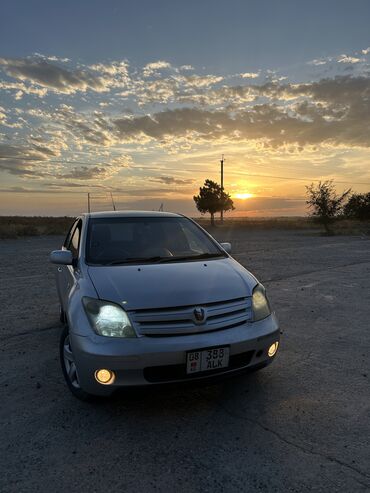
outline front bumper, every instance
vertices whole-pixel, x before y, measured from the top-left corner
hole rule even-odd
[[[141,337],[133,339],[121,339],[104,337],[93,334],[89,336],[82,336],[74,333],[73,328],[70,329],[71,343],[81,386],[87,392],[97,395],[110,395],[118,388],[161,384],[191,381],[210,380],[219,376],[237,373],[244,369],[251,369],[255,367],[262,367],[271,362],[273,358],[268,357],[267,350],[271,344],[281,339],[277,318],[273,314],[263,320],[220,331],[187,335],[164,337]],[[214,346],[230,346],[230,362],[228,368],[205,373],[197,373],[190,376],[186,374],[186,352],[208,348]],[[101,385],[95,379],[94,374],[96,370],[102,368],[106,368],[114,371],[116,377],[113,385]]]

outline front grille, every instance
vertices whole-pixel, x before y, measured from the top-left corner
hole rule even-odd
[[[246,367],[250,362],[254,353],[253,349],[252,351],[245,352],[230,356],[228,367],[219,369],[190,374],[186,373],[186,364],[150,367],[144,368],[144,378],[149,382],[153,383],[168,382],[178,380],[189,380],[203,377],[213,374],[222,373],[226,371],[240,369]]]
[[[252,317],[251,308],[251,297],[243,297],[225,301],[208,303],[200,305],[183,306],[157,309],[147,309],[134,311],[130,312],[131,319],[137,331],[140,335],[151,336],[166,336],[207,332],[225,329],[238,326],[250,321]],[[203,308],[205,316],[205,322],[199,323],[196,319],[194,312],[195,308]]]

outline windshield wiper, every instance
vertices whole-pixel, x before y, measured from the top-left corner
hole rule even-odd
[[[157,262],[167,257],[156,256],[152,256],[154,257],[130,257],[123,259],[119,260],[115,260],[105,263],[104,265],[108,266],[119,265],[144,262],[144,263],[149,262]]]
[[[179,261],[186,260],[200,260],[210,258],[226,257],[223,253],[204,253],[202,254],[196,255],[180,256],[166,257],[161,259],[160,262],[163,263]]]
[[[129,257],[124,259],[116,260],[111,261],[104,264],[106,266],[121,265],[133,263],[164,263],[180,261],[185,260],[200,260],[210,258],[225,257],[225,255],[221,253],[204,253],[198,255],[176,256],[162,257],[164,256],[142,257]]]

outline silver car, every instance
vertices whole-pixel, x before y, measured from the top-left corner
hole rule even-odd
[[[180,214],[130,211],[126,212],[105,212],[85,214],[75,220],[61,249],[51,252],[51,261],[57,265],[56,279],[61,308],[61,319],[64,324],[60,345],[61,366],[68,387],[77,398],[86,399],[92,395],[109,396],[118,388],[215,379],[219,377],[266,366],[274,359],[278,348],[280,335],[278,322],[270,307],[264,288],[254,276],[229,255],[231,248],[229,243],[219,243],[194,221]]]

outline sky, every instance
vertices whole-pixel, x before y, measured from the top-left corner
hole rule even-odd
[[[237,216],[290,216],[307,214],[305,186],[320,180],[333,180],[339,193],[349,188],[358,193],[370,192],[370,3],[366,0],[257,1],[219,0],[94,1],[65,2],[2,0],[0,8],[0,215],[77,215],[87,209],[87,193],[90,193],[92,210],[112,209],[112,196],[118,209],[163,209],[198,216],[192,197],[207,178],[220,182],[220,158],[225,155],[225,189],[233,197]]]

